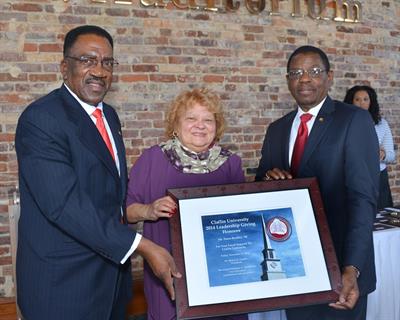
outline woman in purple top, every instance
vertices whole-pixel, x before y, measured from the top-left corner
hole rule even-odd
[[[131,170],[129,182],[127,202],[127,216],[130,223],[144,221],[143,232],[144,236],[171,251],[169,228],[168,218],[176,212],[176,205],[170,196],[165,196],[167,188],[176,188],[245,182],[240,157],[221,147],[217,143],[223,134],[225,127],[225,122],[220,101],[216,94],[204,88],[184,92],[178,96],[169,108],[166,119],[166,134],[169,139],[166,143],[154,146],[144,151]],[[176,319],[175,303],[171,300],[163,285],[145,263],[144,270],[144,280],[145,294],[148,306],[147,320],[165,320]],[[218,318],[219,319],[247,319],[247,315],[240,315]]]

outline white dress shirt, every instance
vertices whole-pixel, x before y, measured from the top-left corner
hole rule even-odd
[[[312,118],[307,122],[308,134],[309,135],[311,131],[316,118],[322,106],[326,99],[326,96],[319,104],[312,108],[307,112],[305,112],[299,107],[296,115],[293,121],[291,130],[290,134],[289,147],[289,165],[291,165],[292,156],[296,138],[297,136],[298,129],[301,123],[300,116],[304,114],[304,113],[308,113],[312,115]]]

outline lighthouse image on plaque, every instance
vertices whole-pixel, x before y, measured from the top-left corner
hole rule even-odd
[[[263,214],[261,214],[263,232],[264,248],[262,252],[263,254],[263,261],[261,262],[262,270],[261,280],[263,281],[279,279],[283,279],[287,277],[285,272],[282,267],[281,261],[277,255],[274,249],[272,248],[270,238],[276,241],[283,241],[287,240],[290,236],[291,231],[291,227],[287,220],[281,217],[274,217],[269,220],[266,225]]]

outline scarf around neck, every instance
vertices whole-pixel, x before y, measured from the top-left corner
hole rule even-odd
[[[229,150],[225,149],[215,143],[208,150],[198,153],[192,151],[182,145],[178,138],[173,138],[164,143],[159,144],[161,149],[167,157],[171,164],[180,172],[198,174],[209,173],[218,169],[232,154]]]

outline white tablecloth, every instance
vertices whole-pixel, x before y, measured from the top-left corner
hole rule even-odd
[[[286,315],[284,310],[277,310],[273,311],[258,313],[249,314],[248,318],[250,319],[248,320],[286,320]]]
[[[373,232],[375,258],[377,281],[377,289],[368,296],[367,320],[400,320],[400,228],[395,228]],[[275,310],[277,311],[249,314],[249,320],[286,320],[285,310]]]
[[[379,231],[375,231],[373,235],[374,241],[375,260],[377,280],[377,289],[368,296],[367,320],[400,320],[400,233],[400,228],[395,228]]]

